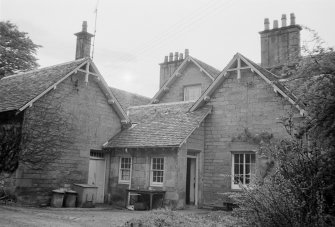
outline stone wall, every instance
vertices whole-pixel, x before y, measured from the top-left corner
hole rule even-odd
[[[260,77],[249,70],[242,70],[240,80],[237,79],[236,72],[229,72],[225,81],[218,88],[212,96],[207,105],[213,105],[212,113],[205,120],[205,141],[203,187],[204,204],[217,200],[217,192],[224,192],[231,191],[231,168],[232,157],[231,153],[234,149],[240,149],[240,151],[249,151],[254,149],[253,145],[249,144],[242,144],[237,148],[231,140],[241,134],[247,128],[251,133],[255,133],[267,132],[271,133],[276,137],[282,137],[287,135],[283,126],[278,123],[280,117],[285,116],[288,111],[297,111],[283,98],[274,92],[273,88]]]
[[[188,85],[194,85],[201,84],[202,90],[202,92],[204,92],[210,84],[212,81],[206,74],[200,71],[199,67],[198,67],[194,64],[190,62],[181,72],[182,75],[179,79],[178,77],[170,87],[169,91],[164,94],[160,99],[160,103],[162,103],[184,101],[184,87]]]
[[[198,158],[199,177],[198,186],[200,192],[198,196],[200,202],[202,199],[202,176],[203,167],[201,163],[203,163],[204,135],[204,128],[202,123],[192,134],[184,144],[179,148],[127,148],[127,152],[125,149],[114,149],[107,151],[110,155],[109,167],[110,171],[108,173],[109,182],[108,193],[110,194],[111,202],[123,206],[126,204],[126,189],[130,188],[135,189],[148,189],[150,186],[150,179],[151,157],[164,157],[164,180],[163,187],[151,187],[154,189],[161,189],[166,190],[165,205],[174,208],[183,208],[185,205],[186,185],[187,155],[190,152],[197,154]],[[120,158],[122,157],[132,157],[132,176],[131,185],[123,183],[119,183],[119,172]]]
[[[145,148],[134,149],[128,148],[126,153],[124,149],[120,149],[112,151],[111,156],[109,178],[109,192],[111,196],[112,203],[117,203],[120,205],[124,205],[126,202],[126,189],[129,189],[129,184],[119,183],[119,173],[120,157],[132,157],[132,170],[131,187],[133,189],[143,189],[147,190],[150,186],[150,179],[151,157],[164,157],[164,180],[163,187],[151,187],[154,189],[161,189],[166,190],[166,195],[165,199],[167,204],[174,204],[173,200],[178,200],[178,194],[175,189],[177,185],[176,179],[178,174],[177,169],[178,164],[177,159],[177,148],[166,148],[144,149]]]
[[[121,127],[119,117],[108,103],[103,93],[96,82],[90,76],[88,86],[84,81],[84,74],[80,73],[71,76],[58,85],[56,89],[51,91],[33,104],[30,108],[26,109],[24,115],[23,131],[27,134],[32,136],[25,143],[25,150],[34,152],[34,150],[44,150],[45,158],[51,154],[56,154],[55,159],[48,164],[36,170],[35,165],[27,167],[21,165],[16,174],[17,183],[16,192],[20,200],[30,203],[36,203],[47,202],[49,198],[51,190],[57,188],[62,187],[66,184],[81,183],[87,183],[90,151],[90,149],[100,149],[105,142],[119,132]]]

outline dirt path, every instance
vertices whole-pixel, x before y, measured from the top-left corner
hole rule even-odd
[[[64,227],[83,226],[118,226],[122,225],[127,221],[133,218],[138,217],[146,213],[146,211],[133,211],[110,209],[98,209],[100,208],[89,209],[75,208],[77,209],[65,208],[30,208],[22,207],[0,206],[0,226],[21,226],[25,227],[40,226],[49,226],[56,227],[60,226]]]

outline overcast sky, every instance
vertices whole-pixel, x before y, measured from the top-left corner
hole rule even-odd
[[[317,31],[324,40],[328,46],[335,46],[335,0],[281,0],[277,1],[267,0],[163,0],[99,0],[96,32],[94,61],[110,86],[151,97],[157,92],[159,84],[159,65],[170,52],[184,52],[185,47],[189,49],[191,55],[217,68],[222,70],[237,51],[256,62],[260,62],[260,40],[258,32],[263,30],[263,21],[266,17],[270,19],[271,25],[274,19],[280,20],[282,14],[295,13],[297,24],[305,25]],[[26,31],[35,43],[43,46],[38,52],[39,64],[43,67],[74,60],[76,39],[73,34],[80,31],[83,19],[88,22],[88,31],[94,33],[95,10],[98,0],[0,0],[0,20],[9,20],[17,25],[21,31]],[[306,34],[302,32],[302,40],[308,39]]]

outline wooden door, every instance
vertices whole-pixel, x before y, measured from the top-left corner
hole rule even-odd
[[[104,194],[105,174],[105,160],[103,159],[90,159],[89,163],[89,167],[88,184],[94,185],[98,187],[97,191],[97,195],[96,202],[99,203],[103,203],[104,201]]]

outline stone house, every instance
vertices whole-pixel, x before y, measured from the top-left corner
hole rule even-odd
[[[22,146],[25,159],[30,165],[20,165],[12,181],[12,188],[19,200],[29,203],[44,202],[48,200],[52,189],[62,187],[66,184],[79,183],[97,184],[98,188],[97,202],[104,202],[105,180],[103,176],[96,177],[97,172],[104,173],[105,163],[101,158],[103,154],[101,150],[103,144],[120,131],[122,127],[129,124],[129,119],[123,109],[130,105],[142,105],[150,102],[148,98],[109,87],[99,72],[93,61],[89,58],[91,34],[87,33],[87,24],[84,22],[82,32],[76,34],[77,38],[76,60],[53,66],[17,74],[2,78],[0,82],[0,124],[5,125],[16,124],[28,138],[22,141]],[[30,154],[35,154],[39,150],[40,159],[29,159]],[[55,157],[47,161],[51,156]]]
[[[151,100],[114,89],[108,88],[97,68],[90,58],[81,58],[89,55],[90,36],[84,24],[82,32],[78,33],[76,61],[31,72],[11,76],[0,80],[0,112],[9,116],[18,116],[24,130],[27,122],[34,120],[34,110],[45,103],[50,104],[56,98],[66,94],[61,101],[61,108],[51,112],[71,114],[71,136],[61,144],[64,151],[59,159],[55,160],[50,171],[18,170],[15,178],[17,191],[27,196],[30,188],[32,193],[44,185],[44,190],[37,191],[47,196],[51,188],[66,183],[93,183],[99,186],[99,202],[125,202],[127,188],[165,190],[165,204],[179,209],[189,205],[203,206],[217,200],[219,193],[240,190],[239,183],[248,184],[257,172],[261,162],[255,152],[256,146],[243,139],[243,134],[247,128],[253,134],[268,132],[277,137],[285,137],[286,133],[282,125],[278,124],[278,119],[291,112],[297,117],[304,115],[303,107],[296,98],[280,81],[281,75],[275,74],[282,65],[291,62],[300,55],[300,26],[295,24],[295,16],[291,14],[291,23],[287,26],[286,15],[282,16],[282,27],[275,20],[273,29],[269,29],[269,22],[266,18],[264,31],[260,32],[261,38],[261,65],[257,64],[240,53],[236,53],[222,71],[218,70],[190,55],[187,49],[184,54],[170,53],[160,65],[160,89]],[[10,80],[22,81],[18,91],[11,95]],[[51,77],[45,82],[42,75]],[[20,96],[27,91],[30,95]],[[4,93],[2,88],[9,89]]]
[[[131,107],[127,110],[133,126],[122,131],[112,138],[104,148],[111,154],[113,167],[110,172],[110,192],[113,199],[124,198],[125,188],[159,188],[166,191],[165,200],[166,204],[178,208],[190,205],[202,206],[216,202],[220,193],[240,190],[239,183],[249,184],[253,176],[262,170],[262,162],[256,154],[257,146],[242,138],[246,130],[254,134],[269,133],[277,137],[287,137],[286,129],[278,123],[281,117],[285,117],[290,112],[296,117],[304,116],[304,111],[297,99],[280,81],[281,75],[275,74],[281,66],[294,60],[300,55],[300,26],[295,24],[295,16],[291,13],[291,24],[287,27],[285,14],[282,18],[282,27],[278,28],[278,22],[274,21],[274,27],[270,30],[268,18],[265,22],[265,29],[261,33],[261,62],[260,66],[239,53],[235,54],[229,63],[220,71],[204,63],[189,55],[189,51],[185,50],[185,59],[183,54],[172,53],[164,58],[164,62],[160,64],[160,89],[151,100],[150,105]],[[185,124],[192,123],[188,130]],[[182,136],[177,140],[173,139],[178,135]],[[196,116],[199,118],[193,124]]]

